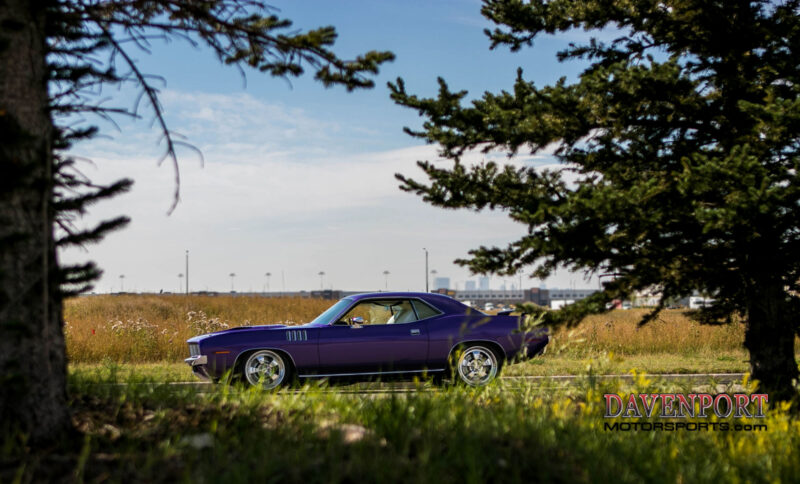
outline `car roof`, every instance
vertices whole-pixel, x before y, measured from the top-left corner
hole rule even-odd
[[[475,310],[450,297],[442,294],[421,292],[374,292],[370,293],[362,293],[348,296],[349,299],[356,300],[380,298],[401,298],[420,299],[430,304],[441,311],[448,313],[465,313]]]

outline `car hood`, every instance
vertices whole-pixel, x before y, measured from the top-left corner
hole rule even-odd
[[[195,343],[201,341],[210,337],[247,331],[260,330],[258,331],[269,330],[280,330],[288,327],[287,325],[279,324],[273,324],[269,325],[241,326],[227,329],[211,333],[195,336],[187,340],[188,343]]]

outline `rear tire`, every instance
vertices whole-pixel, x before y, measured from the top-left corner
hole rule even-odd
[[[500,360],[493,350],[486,346],[478,344],[470,344],[455,352],[452,367],[452,372],[454,379],[458,382],[471,386],[483,386],[488,384],[498,376],[500,369]]]

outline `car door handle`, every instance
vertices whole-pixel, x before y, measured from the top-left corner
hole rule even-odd
[[[410,332],[411,335],[416,336],[416,335],[420,335],[420,330],[418,329],[411,329]]]

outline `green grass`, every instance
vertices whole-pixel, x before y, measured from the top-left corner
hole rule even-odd
[[[634,369],[648,374],[671,373],[737,373],[749,371],[746,352],[720,352],[713,356],[703,356],[666,353],[627,356],[623,357],[598,353],[587,355],[576,355],[567,353],[555,354],[547,354],[527,361],[506,366],[503,370],[503,376],[532,376],[577,375],[584,374],[591,368],[594,373],[615,374],[624,374]],[[144,379],[162,382],[199,381],[184,363],[165,362],[133,364],[115,363],[109,359],[102,363],[78,363],[70,364],[69,371],[71,375],[88,380],[98,380],[109,379],[111,372],[118,381],[136,381]]]
[[[498,482],[795,482],[800,472],[800,422],[773,408],[762,422],[768,425],[767,432],[615,432],[603,430],[603,392],[662,391],[669,384],[640,377],[633,384],[582,379],[573,387],[553,390],[530,384],[502,382],[480,390],[455,387],[433,390],[427,386],[403,395],[371,396],[347,394],[312,385],[293,392],[232,391],[226,386],[215,386],[203,394],[175,385],[141,385],[146,379],[124,386],[95,384],[99,382],[113,383],[114,369],[108,364],[108,380],[98,380],[73,371],[70,380],[72,420],[83,434],[46,449],[34,449],[6,439],[0,459],[0,482],[86,481],[91,482],[434,482],[438,484]]]
[[[633,370],[651,374],[688,373],[742,373],[750,370],[745,352],[722,352],[712,357],[666,353],[660,353],[624,356],[624,357],[612,355],[609,359],[606,355],[598,354],[584,357],[566,354],[556,355],[547,355],[531,359],[525,362],[506,366],[502,373],[506,376],[526,376],[540,375],[544,376],[561,375],[579,375],[587,372],[591,368],[593,372],[607,374],[623,374]]]
[[[62,481],[99,482],[434,482],[438,484],[484,482],[796,482],[800,472],[800,420],[789,418],[786,409],[769,409],[766,432],[615,432],[603,430],[603,392],[691,392],[695,383],[644,378],[641,373],[724,373],[748,371],[747,354],[741,349],[742,326],[701,327],[674,310],[646,328],[638,328],[636,311],[617,311],[587,319],[579,328],[558,330],[545,356],[505,367],[504,376],[579,375],[570,385],[507,378],[482,389],[423,384],[405,393],[360,394],[318,381],[293,390],[270,393],[220,385],[205,386],[200,393],[195,387],[165,383],[197,380],[180,360],[186,356],[185,337],[212,324],[240,324],[244,321],[301,320],[318,309],[288,301],[154,298],[84,298],[68,304],[69,392],[74,425],[78,433],[44,450],[5,435],[0,441],[0,483]],[[598,374],[624,374],[637,369],[635,381],[591,378]],[[186,316],[188,309],[206,312],[200,328]]]
[[[149,381],[164,383],[195,381],[200,381],[185,363],[164,362],[158,363],[141,363],[137,364],[117,363],[107,359],[104,363],[76,363],[68,365],[69,376],[77,381],[92,382],[106,382],[110,381],[119,382],[126,382]]]

